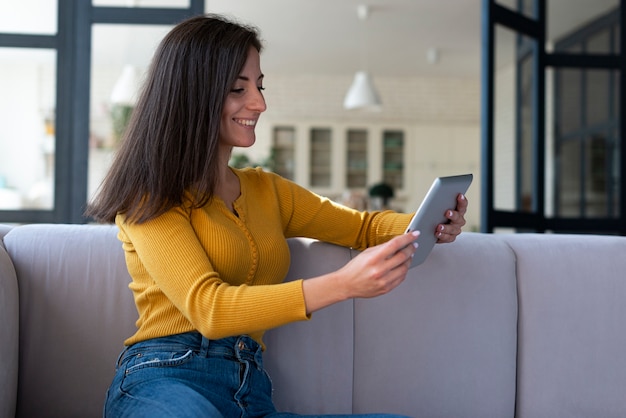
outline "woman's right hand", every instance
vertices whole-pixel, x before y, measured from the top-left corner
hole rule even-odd
[[[308,314],[340,301],[353,298],[369,298],[385,294],[397,287],[405,278],[409,268],[411,259],[417,245],[415,241],[419,235],[418,231],[398,236],[385,243],[369,248],[365,250],[340,269],[328,274],[303,281],[303,289]]]

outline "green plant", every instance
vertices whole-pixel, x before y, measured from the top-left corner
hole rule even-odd
[[[377,197],[381,198],[384,206],[388,206],[389,199],[394,198],[394,192],[393,187],[386,183],[380,182],[370,187],[369,192],[369,197]]]
[[[131,116],[133,110],[133,106],[116,104],[111,107],[111,113],[113,129],[113,135],[116,141],[116,142],[122,139],[125,130],[127,126]]]

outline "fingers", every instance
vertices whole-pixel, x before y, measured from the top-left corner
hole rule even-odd
[[[419,236],[420,232],[418,231],[412,231],[409,233],[405,234],[395,237],[391,240],[384,244],[389,253],[389,256],[392,256],[401,251],[407,249],[410,251],[409,255],[411,255],[415,250],[417,244],[416,241]]]
[[[417,245],[416,240],[419,235],[418,230],[410,233],[397,236],[385,243],[367,249],[345,266],[343,270],[345,276],[350,283],[348,294],[352,297],[359,297],[368,298],[377,296],[387,293],[396,287],[403,281],[410,266],[411,257],[414,253]]]
[[[457,205],[455,209],[446,211],[445,216],[450,221],[446,224],[439,224],[436,229],[435,234],[438,239],[437,243],[449,243],[454,241],[458,235],[462,232],[462,228],[466,223],[464,216],[467,210],[468,202],[466,198],[463,194],[459,194],[457,198]]]
[[[382,267],[387,271],[392,272],[399,268],[403,270],[394,273],[400,274],[402,279],[403,279],[410,265],[411,260],[418,246],[416,241],[420,234],[418,230],[396,237],[385,244],[392,249]]]

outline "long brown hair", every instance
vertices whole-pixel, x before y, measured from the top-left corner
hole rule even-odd
[[[218,172],[217,154],[221,113],[225,99],[244,65],[251,46],[260,52],[262,47],[257,29],[231,21],[222,16],[209,14],[191,18],[176,25],[163,39],[156,51],[147,74],[146,80],[118,152],[94,200],[88,206],[84,214],[102,222],[114,222],[117,213],[125,214],[127,221],[140,223],[151,219],[176,206],[182,205],[186,194],[193,187],[193,207],[199,207],[207,203],[214,194]]]

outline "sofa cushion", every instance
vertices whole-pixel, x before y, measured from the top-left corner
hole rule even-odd
[[[17,279],[14,267],[0,239],[0,360],[0,418],[11,418],[15,416],[18,369],[18,328],[19,321],[18,290]]]
[[[356,413],[383,411],[418,417],[513,417],[515,412],[517,303],[514,253],[508,248],[485,234],[463,233],[453,244],[437,245],[423,264],[410,270],[409,275],[397,289],[382,297],[355,301],[354,403]]]
[[[530,417],[626,417],[626,237],[522,234],[502,237],[516,253],[519,288],[519,339],[517,416],[521,418]]]
[[[12,229],[4,238],[6,248],[13,261],[19,280],[20,324],[20,349],[17,417],[101,417],[106,390],[113,376],[116,358],[123,347],[123,340],[132,334],[137,316],[131,293],[127,287],[130,279],[126,269],[122,248],[116,237],[117,229],[113,226],[73,225],[27,225]]]

